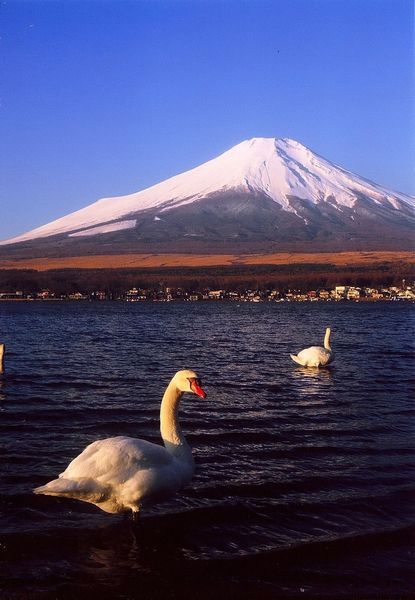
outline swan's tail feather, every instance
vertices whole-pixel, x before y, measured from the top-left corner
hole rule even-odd
[[[300,360],[297,355],[290,354],[291,359],[298,364],[303,366],[303,364]]]
[[[50,482],[43,486],[37,487],[32,491],[36,494],[41,494],[55,496],[62,496],[76,498],[81,500],[83,499],[94,502],[101,501],[106,497],[107,487],[90,478],[69,479],[59,478]]]

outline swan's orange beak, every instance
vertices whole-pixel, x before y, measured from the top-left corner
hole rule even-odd
[[[196,379],[192,379],[190,382],[190,386],[192,391],[200,397],[202,398],[206,398],[207,396],[203,389],[202,389],[200,385],[200,381]]]

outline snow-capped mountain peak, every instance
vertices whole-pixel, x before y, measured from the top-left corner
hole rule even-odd
[[[359,198],[368,198],[374,207],[378,205],[389,210],[407,211],[414,207],[414,198],[388,190],[337,166],[315,153],[297,141],[286,138],[252,138],[238,144],[217,157],[199,166],[138,192],[124,196],[101,199],[86,207],[0,244],[8,244],[64,234],[71,236],[101,235],[107,233],[135,228],[141,218],[151,212],[153,224],[162,221],[165,214],[197,203],[202,207],[222,195],[225,204],[230,193],[249,196],[261,196],[275,203],[276,207],[295,216],[308,226],[307,207],[330,205],[332,209],[342,212],[346,209],[353,210]]]

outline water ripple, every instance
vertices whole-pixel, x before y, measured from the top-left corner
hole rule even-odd
[[[132,590],[141,589],[143,598],[212,596],[233,597],[409,597],[413,583],[408,546],[414,522],[413,364],[413,308],[403,303],[376,304],[236,305],[221,303],[170,304],[0,303],[0,331],[8,349],[6,373],[0,378],[0,513],[1,517],[0,554],[7,579],[2,591],[5,598],[82,596],[93,582],[95,592],[105,597],[134,597]],[[173,372],[185,367],[199,370],[209,397],[204,402],[192,397],[183,398],[181,420],[193,449],[198,469],[191,484],[180,495],[146,512],[139,527],[77,501],[32,495],[31,489],[56,476],[90,441],[124,433],[159,443],[159,402]],[[326,325],[332,326],[336,360],[331,369],[305,369],[292,364],[289,353],[321,341]],[[182,580],[171,597],[166,564],[172,565]],[[207,585],[201,592],[197,583],[201,576]]]

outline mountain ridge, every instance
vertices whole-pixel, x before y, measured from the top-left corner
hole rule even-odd
[[[160,243],[188,245],[222,242],[230,246],[237,243],[295,245],[315,244],[329,248],[339,242],[350,248],[378,247],[376,237],[382,237],[388,247],[412,247],[415,198],[389,190],[330,162],[291,138],[252,138],[238,144],[210,161],[133,194],[101,199],[83,208],[19,236],[0,242],[2,248],[35,248],[38,253],[43,245],[61,252],[77,244],[80,251],[100,253],[110,245],[133,251]]]

